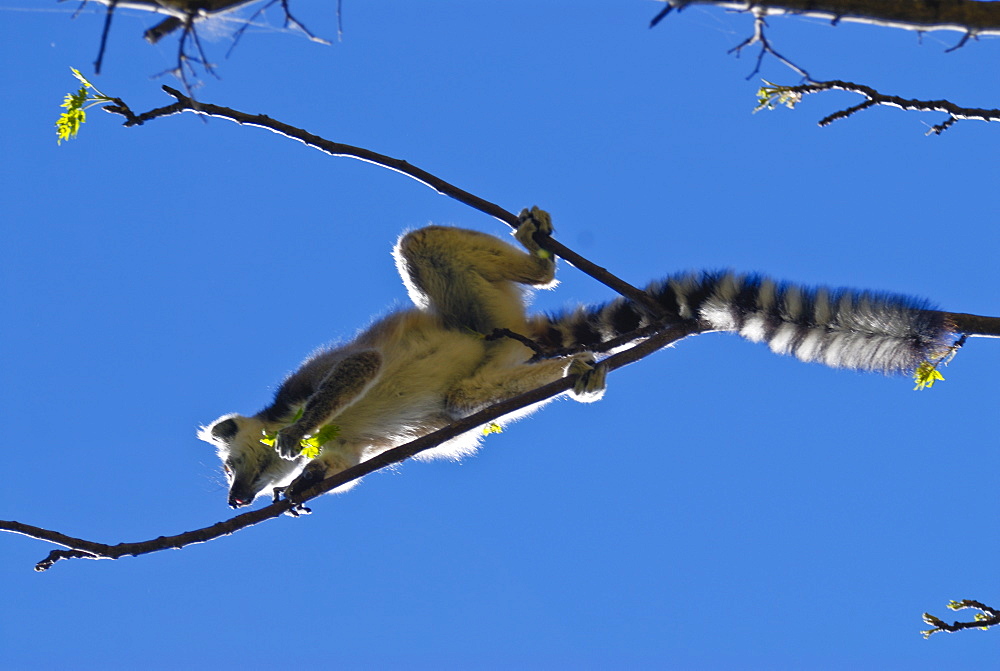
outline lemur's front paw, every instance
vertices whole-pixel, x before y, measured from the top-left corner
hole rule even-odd
[[[514,237],[530,252],[537,254],[542,251],[534,236],[536,232],[544,236],[551,236],[553,229],[550,215],[536,206],[529,210],[524,208],[519,215],[519,225]]]
[[[573,387],[572,393],[576,400],[582,402],[594,402],[603,397],[606,387],[607,367],[602,363],[596,363],[593,355],[588,353],[574,358],[567,371],[567,375],[579,375]]]
[[[299,431],[294,424],[281,430],[276,434],[275,445],[275,449],[282,458],[289,460],[294,460],[298,458],[302,451],[301,440],[305,437],[305,433],[300,430]]]
[[[326,478],[326,467],[322,462],[314,460],[308,464],[300,475],[285,488],[284,493],[287,500],[297,503],[299,502],[301,493]]]

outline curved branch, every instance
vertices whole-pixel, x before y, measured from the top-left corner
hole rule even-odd
[[[233,121],[239,124],[264,128],[334,156],[356,158],[406,175],[444,195],[452,198],[499,220],[516,229],[519,224],[517,215],[495,204],[460,188],[404,160],[395,158],[359,147],[331,141],[301,129],[263,115],[252,115],[225,107],[197,101],[168,86],[162,86],[163,90],[176,99],[176,103],[136,115],[121,99],[115,98],[114,104],[104,107],[105,111],[125,116],[125,127],[140,125],[154,119],[186,112]],[[620,294],[642,305],[654,315],[661,315],[661,309],[647,294],[595,264],[550,237],[537,240],[541,246]]]
[[[845,21],[924,32],[939,30],[951,30],[965,33],[962,44],[971,36],[984,35],[1000,35],[1000,3],[969,0],[949,0],[930,2],[915,2],[911,0],[751,0],[741,1],[711,0],[664,0],[671,8],[682,9],[689,5],[710,5],[737,11],[751,11],[766,16],[797,15],[828,19],[834,23]],[[669,11],[665,8],[653,21],[660,21]]]
[[[295,515],[303,503],[391,464],[399,463],[465,432],[478,428],[515,411],[544,401],[571,389],[578,376],[571,375],[509,400],[499,403],[408,443],[388,451],[322,481],[298,495],[296,502],[280,500],[264,507],[200,529],[144,541],[109,545],[68,536],[61,533],[13,521],[0,521],[0,529],[59,544],[69,549],[51,551],[47,557],[36,564],[35,571],[45,571],[60,560],[75,558],[100,559],[117,559],[127,555],[136,556],[208,541],[287,513]],[[690,321],[666,328],[629,348],[605,359],[602,363],[610,371],[637,361],[683,338],[704,330],[697,322]]]

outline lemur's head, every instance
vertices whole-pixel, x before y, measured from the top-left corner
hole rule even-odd
[[[215,446],[229,484],[229,505],[234,508],[249,505],[260,494],[270,494],[272,488],[286,486],[296,477],[304,465],[305,459],[287,460],[280,457],[273,446],[264,444],[261,440],[269,429],[276,430],[260,419],[233,414],[229,414],[221,417],[208,426],[201,428],[198,433],[199,438]]]

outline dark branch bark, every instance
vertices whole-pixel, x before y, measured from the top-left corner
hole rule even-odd
[[[846,118],[862,110],[877,106],[888,106],[910,111],[945,112],[949,117],[942,123],[931,127],[927,134],[939,134],[959,120],[1000,121],[1000,109],[991,109],[963,107],[946,100],[925,100],[909,99],[881,93],[869,86],[838,80],[822,81],[793,86],[779,86],[771,85],[761,88],[759,96],[760,104],[758,108],[767,107],[774,107],[780,104],[795,105],[803,96],[829,90],[843,90],[864,96],[866,101],[829,115],[818,122],[819,127],[826,126],[838,120]]]
[[[1000,610],[975,600],[967,599],[962,601],[952,601],[947,607],[954,611],[969,609],[980,611],[973,620],[961,622],[957,621],[950,624],[928,613],[924,613],[923,618],[926,623],[935,626],[930,630],[926,630],[922,632],[925,638],[939,631],[954,632],[972,628],[985,629],[995,626],[1000,625]]]
[[[518,216],[493,203],[466,191],[406,161],[354,146],[330,141],[304,130],[262,115],[252,115],[225,107],[197,101],[168,86],[162,86],[163,90],[176,99],[176,103],[136,115],[121,99],[115,99],[115,104],[103,108],[109,112],[119,114],[126,118],[125,127],[141,125],[150,120],[183,112],[191,112],[205,116],[221,118],[241,124],[263,128],[295,140],[333,156],[354,158],[381,166],[408,176],[445,195],[497,219],[516,229],[518,225]],[[552,238],[538,239],[541,246],[622,295],[644,306],[654,315],[660,315],[660,307],[642,291],[581,256]]]
[[[664,0],[673,8],[681,9],[689,5],[711,5],[738,11],[755,11],[765,16],[798,15],[825,18],[833,22],[848,21],[918,31],[951,30],[963,32],[969,35],[1000,35],[1000,3],[959,0],[918,1],[910,0],[758,0],[738,2],[719,0]],[[661,12],[656,20],[662,19],[665,14]]]
[[[808,72],[780,54],[773,48],[765,34],[766,21],[764,14],[754,12],[754,33],[740,44],[729,51],[729,53],[735,53],[738,57],[742,49],[759,43],[760,49],[754,69],[745,79],[749,80],[759,72],[764,56],[769,54],[802,76],[805,81],[812,81]]]
[[[203,16],[232,10],[242,6],[252,4],[262,0],[121,0],[117,2],[113,0],[91,0],[100,4],[109,5],[116,4],[119,8],[132,9],[173,16],[182,19],[189,15]]]
[[[303,503],[386,466],[403,461],[456,436],[484,425],[522,408],[539,403],[567,391],[573,386],[577,376],[573,375],[490,407],[432,433],[381,454],[369,460],[326,479],[298,495],[297,502],[281,500],[264,507],[200,529],[144,541],[109,545],[68,536],[61,533],[13,521],[0,521],[0,529],[59,544],[70,549],[53,551],[35,566],[35,571],[44,571],[60,560],[75,558],[100,559],[116,559],[126,556],[137,556],[167,549],[176,549],[221,537],[286,513],[295,514]],[[626,350],[606,358],[602,364],[612,371],[639,360],[672,343],[702,330],[700,325],[692,321],[666,328]]]
[[[956,326],[955,330],[970,336],[987,337],[1000,337],[1000,318],[961,313],[945,313],[946,319]]]

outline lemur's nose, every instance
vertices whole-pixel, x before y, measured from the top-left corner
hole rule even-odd
[[[229,506],[234,509],[248,505],[250,501],[239,497],[234,495],[231,495],[228,500]]]

